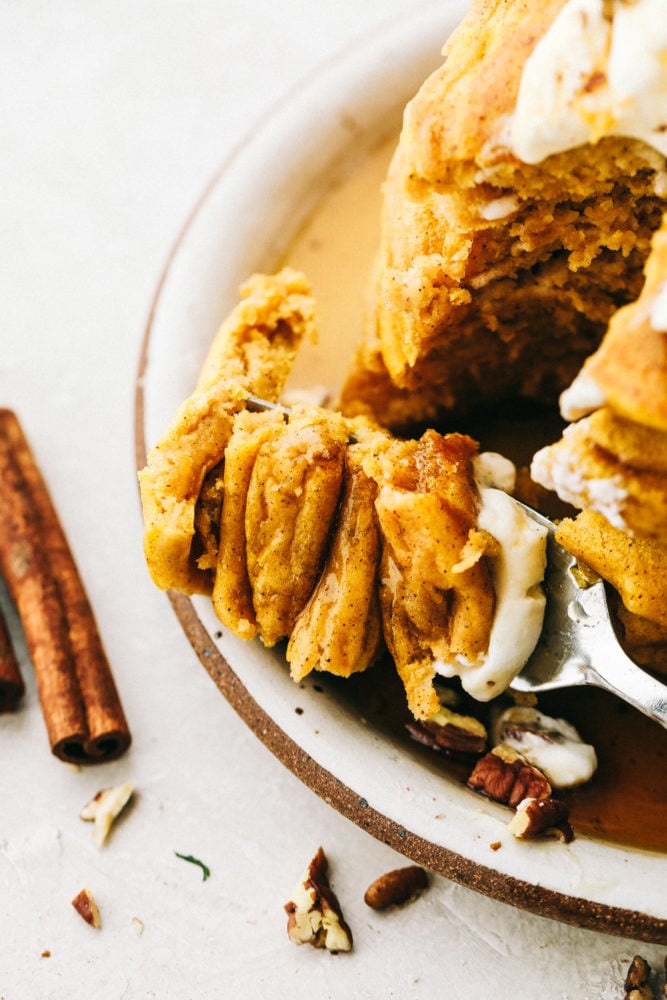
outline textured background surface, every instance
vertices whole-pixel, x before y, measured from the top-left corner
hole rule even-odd
[[[267,106],[325,59],[393,15],[411,12],[408,0],[344,0],[321,5],[298,0],[202,0],[194,5],[183,0],[65,0],[58,4],[25,0],[0,5],[0,88],[3,124],[0,298],[3,308],[0,360],[1,403],[17,410],[51,487],[94,604],[136,741],[128,758],[100,769],[76,772],[50,757],[29,668],[24,669],[29,689],[20,713],[0,719],[0,996],[7,1000],[31,998],[211,997],[473,997],[601,1000],[621,995],[621,967],[637,949],[661,966],[663,950],[565,927],[508,908],[438,878],[427,895],[403,911],[376,915],[360,899],[369,880],[403,860],[342,818],[278,764],[217,693],[189,646],[165,598],[152,588],[143,565],[133,451],[133,385],[148,307],[166,255],[191,206],[228,152]],[[333,956],[288,944],[282,907],[304,865],[320,842],[331,856],[331,877],[356,936],[354,954]],[[78,810],[100,787],[130,779],[137,785],[137,798],[103,850],[96,849]],[[68,903],[83,885],[91,886],[102,910],[103,928],[96,933],[78,918]],[[210,880],[174,856],[174,851],[194,854],[211,866]],[[146,927],[139,938],[130,923],[136,915]]]

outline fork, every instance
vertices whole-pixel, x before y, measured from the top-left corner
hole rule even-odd
[[[597,686],[616,695],[667,729],[667,687],[636,664],[623,650],[613,625],[607,601],[605,582],[599,578],[590,583],[576,572],[577,560],[556,541],[554,523],[526,504],[521,504],[524,510],[547,531],[547,565],[544,582],[547,599],[543,626],[539,641],[528,661],[510,686],[512,690],[526,694],[584,685]]]
[[[547,530],[547,565],[543,582],[547,598],[544,621],[539,641],[529,659],[511,685],[511,690],[522,693],[535,693],[576,686],[591,685],[606,689],[667,729],[667,686],[656,679],[634,662],[624,651],[616,635],[606,597],[606,586],[602,578],[583,580],[583,574],[576,574],[577,560],[555,540],[555,523],[530,506],[515,500],[527,514]],[[287,421],[291,412],[288,407],[253,396],[247,396],[246,407],[255,411],[280,410]]]

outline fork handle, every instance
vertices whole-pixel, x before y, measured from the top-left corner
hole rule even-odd
[[[609,618],[604,585],[599,583],[582,592],[578,602],[586,615],[590,617],[591,624],[586,643],[587,662],[582,665],[588,682],[611,692],[620,697],[647,716],[667,728],[667,685],[658,680],[641,668],[625,653],[620,644]]]

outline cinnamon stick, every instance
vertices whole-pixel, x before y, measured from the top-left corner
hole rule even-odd
[[[18,663],[15,655],[7,625],[2,615],[0,613],[0,713],[11,711],[16,707],[24,692],[24,683],[20,673]]]
[[[42,711],[52,752],[62,760],[78,763],[104,762],[120,756],[130,744],[130,733],[90,603],[55,508],[31,450],[13,411],[0,409],[0,567],[20,617],[34,668]]]

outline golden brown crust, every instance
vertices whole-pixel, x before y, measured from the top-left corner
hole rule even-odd
[[[657,330],[651,322],[651,309],[660,291],[665,289],[667,280],[667,213],[661,228],[653,237],[651,253],[647,262],[645,284],[638,299],[615,314],[600,348],[586,363],[585,369],[600,386],[608,403],[616,412],[632,421],[663,432],[667,431],[667,330]]]
[[[325,558],[331,528],[341,492],[344,460],[348,437],[347,427],[339,414],[296,407],[287,425],[273,430],[261,445],[254,462],[247,493],[245,519],[247,568],[259,634],[266,645],[271,646],[289,634],[313,591]]]
[[[536,477],[578,508],[595,510],[604,515],[616,526],[641,539],[667,544],[667,331],[657,329],[654,319],[659,294],[667,288],[667,218],[666,214],[660,230],[655,234],[646,267],[646,280],[639,299],[615,313],[600,348],[587,360],[571,394],[574,401],[580,397],[575,387],[582,386],[581,397],[590,392],[591,406],[599,402],[598,408],[569,426],[560,440],[542,451],[532,465]],[[664,581],[646,575],[646,588],[658,591],[664,587]]]
[[[183,406],[141,475],[148,544],[157,536],[157,550],[147,549],[153,574],[168,573],[169,585],[188,590],[203,579],[212,592],[214,608],[221,622],[245,640],[258,636],[268,647],[287,637],[287,655],[295,680],[318,668],[343,676],[368,668],[388,642],[395,656],[411,710],[423,719],[437,712],[440,703],[432,685],[436,660],[461,656],[472,661],[486,651],[493,617],[494,591],[485,556],[497,543],[476,527],[478,498],[471,465],[478,446],[470,438],[427,431],[419,441],[398,441],[368,418],[349,419],[336,412],[306,405],[295,405],[288,417],[282,409],[257,414],[244,410],[248,392],[259,389],[272,396],[287,375],[289,357],[299,338],[290,341],[280,318],[277,338],[260,329],[258,310],[236,310],[228,320],[190,399]],[[173,537],[164,538],[165,520],[150,515],[156,500],[163,511],[171,504],[192,520]],[[269,369],[282,373],[271,386]],[[173,566],[165,559],[176,552],[179,558]],[[214,378],[222,369],[230,378]]]
[[[667,625],[661,625],[631,613],[619,599],[614,607],[614,612],[621,629],[623,644],[631,657],[638,663],[658,672],[667,673]]]
[[[667,474],[667,431],[661,431],[622,417],[608,406],[604,406],[594,412],[589,418],[588,431],[591,441],[614,456],[619,462],[631,469],[655,473]]]
[[[195,508],[206,473],[220,460],[231,431],[235,414],[243,407],[245,394],[237,384],[231,384],[225,387],[219,386],[197,397],[196,403],[186,403],[177,413],[165,437],[149,452],[147,465],[139,474],[144,521],[144,555],[154,583],[162,589],[174,588],[185,593],[209,593],[211,588],[210,574],[196,566],[196,556],[192,553]],[[224,402],[219,401],[223,390]]]
[[[482,547],[476,558],[470,559],[469,538],[475,531],[478,497],[470,466],[476,443],[460,435],[441,436],[427,431],[420,441],[394,441],[368,460],[365,467],[378,481],[377,511],[382,537],[380,600],[385,638],[406,691],[409,708],[416,718],[426,719],[440,708],[433,684],[438,659],[446,662],[458,656],[472,662],[487,650],[494,606],[493,586]]]
[[[162,439],[149,453],[146,467],[139,474],[144,521],[144,551],[148,567],[155,584],[162,589],[174,588],[185,593],[211,593],[212,573],[197,566],[197,552],[193,551],[195,528],[195,509],[206,475],[221,460],[232,430],[235,415],[244,407],[247,393],[263,394],[266,399],[275,400],[288,373],[298,346],[303,337],[315,337],[315,307],[309,285],[303,275],[289,268],[274,276],[254,275],[241,288],[242,299],[218,331],[193,394],[181,405]]]
[[[380,535],[374,506],[377,489],[375,482],[365,474],[362,466],[365,448],[352,444],[347,451],[345,466],[345,487],[327,561],[310,600],[295,622],[287,649],[287,656],[293,680],[299,681],[313,669],[322,670],[344,677],[365,670],[377,657],[382,645],[382,633],[377,581],[380,553]]]
[[[214,609],[221,622],[242,638],[249,639],[257,635],[258,627],[253,604],[252,591],[247,569],[246,532],[246,501],[255,460],[262,445],[283,429],[284,423],[282,413],[277,410],[264,413],[253,413],[245,411],[237,415],[230,440],[225,451],[223,488],[224,497],[219,516],[219,544],[215,566],[215,577],[212,595]]]
[[[406,110],[401,150],[405,152],[405,166],[423,179],[441,182],[452,176],[456,179],[467,178],[471,163],[490,153],[504,117],[513,113],[523,66],[538,40],[546,31],[567,0],[476,0],[465,18],[444,48],[445,63],[431,75]]]
[[[599,513],[586,509],[574,519],[565,519],[559,524],[556,536],[558,541],[577,558],[589,565],[615,588],[629,611],[663,628],[667,628],[667,605],[664,599],[664,582],[667,577],[667,548],[652,541],[632,537],[620,530],[615,528]]]

